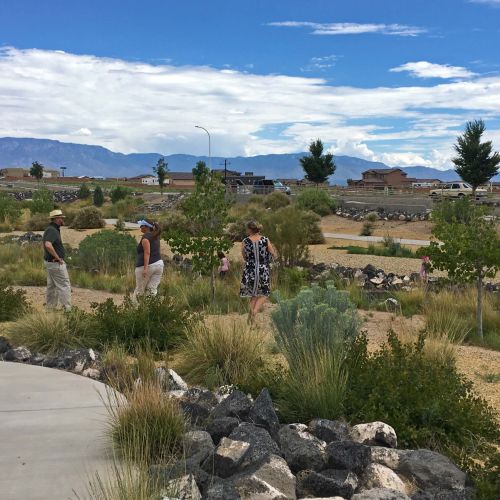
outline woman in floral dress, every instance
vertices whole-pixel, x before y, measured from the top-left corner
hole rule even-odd
[[[260,311],[270,294],[270,264],[272,257],[275,257],[276,253],[269,239],[260,234],[261,226],[256,222],[249,222],[247,225],[247,236],[242,242],[242,255],[245,262],[240,288],[240,297],[250,297],[250,307],[248,319],[252,323],[256,314]]]

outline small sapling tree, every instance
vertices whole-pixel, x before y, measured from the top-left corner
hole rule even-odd
[[[317,184],[324,183],[331,174],[332,176],[335,171],[336,167],[333,159],[333,155],[329,153],[323,155],[323,142],[318,138],[316,141],[312,141],[309,147],[310,155],[304,157],[299,160],[304,170],[306,179]]]
[[[89,198],[91,194],[90,190],[86,183],[82,183],[77,193],[78,198],[83,200]]]
[[[499,172],[500,155],[497,151],[492,154],[492,141],[480,142],[485,129],[485,123],[481,120],[476,120],[467,123],[464,134],[457,138],[457,143],[454,147],[458,155],[452,160],[456,167],[455,171],[463,180],[471,185],[473,190],[472,195],[474,198],[477,187],[486,183]]]
[[[218,174],[209,170],[205,163],[200,161],[193,170],[195,181],[195,190],[182,204],[181,210],[190,222],[190,227],[168,229],[162,233],[162,237],[167,241],[173,252],[192,256],[193,271],[211,275],[212,295],[215,299],[215,269],[219,261],[217,254],[220,251],[226,252],[233,246],[224,231],[227,220],[227,216],[229,205],[225,198],[225,192],[224,187]]]
[[[44,166],[37,161],[36,161],[34,162],[33,162],[31,167],[30,170],[30,176],[31,176],[37,179],[38,183],[40,182],[40,181],[43,177]]]
[[[94,190],[93,197],[93,203],[96,207],[100,207],[103,205],[104,201],[104,195],[102,189],[99,185],[97,185]]]
[[[163,191],[165,184],[167,176],[168,170],[168,164],[162,156],[158,161],[156,166],[153,169],[154,173],[157,175],[158,181],[160,188],[161,193],[163,196]]]
[[[500,239],[496,230],[495,217],[488,217],[488,212],[486,208],[477,206],[467,198],[454,202],[444,201],[441,207],[432,212],[432,217],[435,223],[432,233],[435,239],[431,241],[430,246],[420,249],[418,253],[428,255],[431,260],[431,269],[446,270],[450,279],[459,282],[475,282],[477,289],[477,304],[476,315],[478,336],[483,339],[482,309],[483,283],[485,278],[493,278],[500,269]]]

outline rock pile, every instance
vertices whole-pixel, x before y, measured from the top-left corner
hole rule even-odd
[[[73,190],[61,190],[59,191],[53,191],[54,201],[57,203],[68,203],[78,200],[77,191]],[[29,190],[25,191],[13,191],[7,193],[11,196],[19,201],[26,200],[31,200],[33,197],[33,191]]]
[[[178,203],[184,199],[185,195],[184,193],[164,193],[164,198],[161,202],[145,204],[145,205],[141,207],[146,213],[151,213],[153,214],[168,210],[176,207]]]
[[[373,214],[379,220],[396,220],[410,222],[429,220],[430,210],[422,212],[412,212],[397,210],[389,211],[381,207],[373,210],[358,208],[351,208],[343,207],[336,210],[336,215],[342,217],[358,221],[362,221],[366,219],[369,214]]]

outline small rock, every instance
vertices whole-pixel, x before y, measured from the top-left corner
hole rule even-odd
[[[21,347],[12,348],[6,351],[4,355],[5,361],[22,362],[28,361],[32,355],[29,349],[23,346],[19,346]]]
[[[311,469],[317,471],[322,470],[325,466],[325,453],[326,443],[306,431],[307,427],[293,424],[283,426],[279,432],[282,453],[290,468],[295,473],[305,469]]]
[[[275,441],[278,441],[279,421],[273,405],[271,397],[268,390],[264,388],[256,399],[251,409],[248,417],[249,421],[258,426],[264,427]]]
[[[82,375],[89,378],[96,380],[99,380],[101,376],[101,373],[99,369],[93,368],[88,368],[84,370],[83,369]]]
[[[249,443],[242,441],[237,441],[224,437],[223,437],[213,456],[213,468],[214,474],[222,478],[226,478],[234,474],[242,462],[250,447]]]
[[[201,500],[202,497],[195,480],[191,473],[180,478],[172,480],[169,482],[165,491],[161,493],[162,500]]]
[[[365,491],[358,493],[354,494],[351,498],[351,500],[410,500],[410,497],[405,494],[398,491],[384,488],[373,488],[375,489]]]
[[[168,378],[168,384],[169,390],[182,390],[186,391],[189,389],[188,385],[174,370],[170,369],[167,370]]]
[[[352,427],[351,432],[351,439],[356,442],[374,446],[385,446],[391,448],[397,448],[397,437],[394,429],[390,426],[382,422],[370,422],[372,423],[359,424]]]
[[[213,442],[217,445],[223,437],[228,437],[231,433],[240,423],[238,419],[234,417],[223,417],[215,419],[208,423],[206,427],[206,431],[212,436]]]
[[[241,420],[245,420],[248,416],[252,406],[251,402],[245,394],[239,390],[235,390],[225,399],[218,404],[214,409],[212,413],[212,418],[231,417],[235,417]]]
[[[357,474],[361,474],[370,462],[371,456],[371,452],[370,447],[362,444],[350,441],[343,441],[339,442],[333,442],[326,446],[327,466],[336,469],[345,469],[356,472]]]
[[[342,421],[335,421],[324,419],[314,419],[309,424],[309,432],[310,432],[319,439],[329,443],[333,441],[349,440],[349,428],[348,424]]]
[[[183,442],[184,456],[188,458],[201,453],[204,457],[202,460],[212,454],[215,448],[214,444],[211,437],[209,433],[204,431],[189,431],[184,434],[183,438]]]
[[[405,494],[408,493],[406,486],[396,473],[386,466],[379,464],[374,464],[372,463],[367,466],[361,479],[361,490],[367,490],[375,488],[383,488],[395,490]]]
[[[320,473],[309,470],[303,470],[297,474],[297,491],[299,496],[325,497],[340,496],[350,498],[358,486],[358,478],[354,473],[346,470],[325,470]]]

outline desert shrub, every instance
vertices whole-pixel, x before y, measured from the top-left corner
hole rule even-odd
[[[11,321],[15,319],[27,311],[29,307],[26,298],[26,293],[22,290],[15,290],[11,287],[0,284],[0,322]]]
[[[132,194],[132,190],[129,188],[121,186],[115,186],[110,190],[109,195],[112,203],[115,204],[119,201],[124,199]]]
[[[78,261],[80,266],[87,271],[92,271],[97,270],[104,274],[113,273],[126,273],[134,262],[137,243],[135,239],[130,235],[111,230],[104,230],[85,237],[80,244]]]
[[[48,213],[34,213],[25,224],[25,229],[28,231],[42,231],[46,229],[50,222],[48,217]]]
[[[109,415],[109,432],[112,440],[115,445],[125,457],[140,462],[144,460],[151,464],[164,462],[179,454],[182,448],[182,438],[186,428],[186,423],[182,412],[175,399],[166,397],[159,384],[143,382],[131,390],[126,392],[126,400],[118,393],[110,392],[107,407]]]
[[[126,228],[124,220],[120,218],[118,218],[115,225],[115,230],[121,232],[125,231]]]
[[[364,221],[360,234],[362,236],[371,236],[373,232],[374,228],[374,223],[371,221],[367,220],[365,221]]]
[[[287,421],[305,421],[314,417],[337,418],[342,414],[348,375],[344,361],[346,347],[357,335],[361,323],[354,305],[350,300],[347,292],[339,291],[330,284],[325,288],[317,286],[307,289],[302,289],[294,299],[278,301],[278,306],[272,313],[276,344],[286,360],[288,368],[277,387],[279,410]]]
[[[0,224],[5,227],[5,232],[11,229],[18,222],[22,215],[22,207],[21,203],[16,200],[12,197],[3,192],[0,192]]]
[[[320,225],[321,220],[320,216],[315,213],[311,211],[302,211],[302,219],[307,229],[308,239],[308,244],[312,245],[325,243],[325,239]]]
[[[65,348],[87,347],[95,345],[93,330],[89,322],[86,314],[81,311],[75,309],[67,313],[57,312],[35,311],[20,318],[8,326],[7,331],[9,337],[15,345],[24,345],[34,352],[40,352],[46,354],[54,354]]]
[[[365,216],[366,220],[373,223],[377,221],[379,218],[378,213],[376,212],[370,212]]]
[[[266,208],[274,210],[290,205],[290,197],[284,193],[276,191],[265,196],[262,201],[262,205]]]
[[[127,196],[126,198],[118,200],[118,201],[109,207],[109,216],[113,218],[118,217],[123,218],[127,220],[137,220],[144,217],[143,208],[144,200],[139,197],[133,197]]]
[[[309,188],[302,191],[297,197],[297,203],[300,208],[314,212],[320,216],[325,216],[331,214],[334,210],[336,206],[334,199],[326,191],[312,188]]]
[[[176,301],[169,297],[161,295],[155,296],[145,295],[139,298],[138,303],[134,304],[130,297],[125,297],[123,304],[117,305],[111,299],[99,304],[92,304],[92,319],[98,334],[99,342],[105,346],[116,342],[122,344],[129,352],[133,352],[138,343],[146,343],[153,346],[159,350],[164,350],[177,344],[185,335],[185,330],[195,318],[189,311],[181,307]]]
[[[296,268],[277,268],[277,288],[283,298],[290,298],[296,295],[302,287],[306,286],[308,282],[308,274],[307,270]]]
[[[30,205],[30,210],[31,214],[44,214],[47,218],[49,213],[54,209],[54,200],[53,193],[49,190],[45,188],[41,188],[33,193],[33,198]]]
[[[101,207],[104,203],[105,200],[104,195],[102,188],[99,185],[94,188],[93,197],[93,204],[97,207]]]
[[[171,210],[161,217],[159,222],[161,226],[163,231],[188,230],[192,235],[194,230],[191,224],[187,217],[180,211],[176,210]]]
[[[261,203],[251,203],[243,205],[234,205],[230,210],[228,219],[230,222],[226,229],[226,233],[232,241],[242,241],[247,236],[246,231],[246,225],[248,222],[253,220],[262,221],[265,214],[266,213]],[[258,195],[254,195],[259,197],[259,201],[262,198]]]
[[[466,453],[474,453],[480,439],[493,440],[499,437],[493,411],[485,402],[474,395],[471,383],[458,373],[454,362],[448,359],[440,363],[434,356],[427,356],[425,352],[425,337],[421,335],[416,342],[403,344],[392,331],[385,345],[375,352],[368,352],[366,336],[362,335],[352,344],[347,360],[349,375],[346,402],[346,415],[355,423],[379,420],[386,422],[398,430],[398,443],[401,448],[421,447],[444,451],[457,458],[455,453],[459,448]]]
[[[246,391],[255,392],[258,382],[259,375],[266,366],[267,356],[265,339],[261,333],[254,331],[250,331],[249,327],[236,321],[228,322],[219,320],[207,325],[198,324],[188,332],[186,338],[179,347],[176,367],[192,384],[202,384],[212,389],[220,386],[233,384]]]
[[[82,183],[77,193],[77,197],[80,199],[84,200],[89,198],[91,196],[91,192],[87,184],[86,183]]]
[[[78,211],[74,217],[72,222],[71,227],[75,229],[94,229],[103,228],[105,225],[102,215],[99,209],[93,206],[89,206],[83,208]]]

